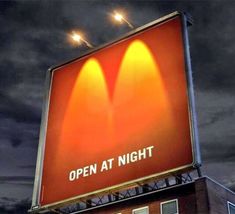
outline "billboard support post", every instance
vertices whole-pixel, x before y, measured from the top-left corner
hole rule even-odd
[[[45,87],[46,89],[44,95],[44,102],[42,111],[40,132],[38,149],[37,160],[35,175],[34,186],[32,200],[32,210],[36,210],[40,209],[40,201],[39,203],[40,192],[41,178],[43,163],[45,146],[45,142],[46,132],[45,134],[47,123],[47,117],[49,108],[49,104],[48,102],[50,95],[50,90],[51,80],[52,78],[50,70],[48,70],[48,71],[46,74]]]
[[[189,109],[191,121],[191,132],[192,136],[191,136],[194,142],[193,145],[194,152],[197,160],[197,163],[195,164],[195,168],[199,168],[201,165],[201,157],[200,152],[199,137],[197,123],[197,118],[195,102],[194,91],[191,62],[190,49],[188,31],[188,23],[192,24],[192,20],[191,16],[187,15],[185,14],[187,13],[183,13],[182,18],[183,32],[184,46],[185,52],[184,50],[185,58],[185,62],[188,86]]]

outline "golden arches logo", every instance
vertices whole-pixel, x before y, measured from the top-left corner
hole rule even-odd
[[[92,148],[92,154],[102,153],[104,149],[114,149],[116,145],[123,146],[131,142],[143,144],[144,140],[148,144],[155,140],[156,135],[162,135],[161,130],[169,126],[171,119],[171,114],[166,92],[163,85],[159,68],[148,47],[141,40],[135,40],[128,47],[123,57],[116,80],[113,94],[113,98],[110,98],[107,84],[101,64],[94,58],[90,58],[86,61],[81,69],[74,85],[64,118],[60,143],[65,144],[69,142],[71,151],[62,151],[64,147],[60,145],[61,151],[58,153],[72,154],[76,155],[72,151],[78,150],[86,152],[88,146]],[[86,157],[88,163],[90,157]]]

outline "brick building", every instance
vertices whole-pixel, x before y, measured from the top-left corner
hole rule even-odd
[[[115,202],[98,208],[92,208],[82,212],[82,213],[87,214],[155,214],[192,214],[196,213],[201,214],[235,214],[235,193],[207,177],[201,177],[192,182],[171,187],[164,189],[164,190],[146,193],[145,195],[133,197],[133,198]]]

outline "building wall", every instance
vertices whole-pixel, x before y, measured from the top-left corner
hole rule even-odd
[[[208,197],[210,214],[219,214],[228,213],[227,201],[229,201],[235,204],[235,194],[231,191],[227,189],[226,189],[222,186],[209,179],[207,179],[206,186],[207,184],[208,193]]]
[[[208,214],[209,212],[209,207],[208,192],[206,184],[206,180],[203,178],[201,178],[195,181],[195,191],[196,209],[196,213],[204,214]]]

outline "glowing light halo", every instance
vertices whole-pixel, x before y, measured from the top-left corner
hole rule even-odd
[[[81,45],[79,44],[84,43],[87,47],[92,48],[94,47],[85,39],[84,38],[84,37],[81,33],[76,31],[72,31],[72,32],[73,33],[69,34],[70,40],[70,42],[76,44]]]

